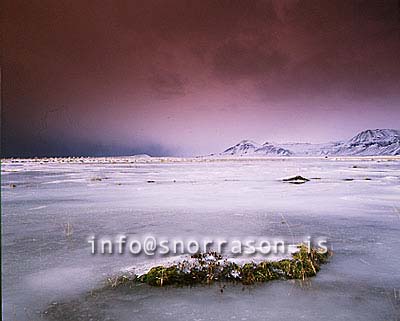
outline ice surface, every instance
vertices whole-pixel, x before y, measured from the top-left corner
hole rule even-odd
[[[34,320],[48,317],[39,315],[53,301],[62,302],[63,319],[76,320],[90,314],[94,320],[290,320],[399,320],[400,306],[400,158],[284,158],[244,160],[127,158],[2,161],[2,251],[4,320]],[[194,237],[198,236],[283,238],[294,244],[306,236],[327,237],[334,252],[331,262],[323,267],[318,276],[305,282],[277,281],[250,287],[228,285],[221,294],[220,286],[185,288],[152,288],[141,286],[129,291],[106,291],[94,299],[85,295],[88,290],[99,287],[108,276],[133,266],[138,268],[155,264],[154,259],[127,255],[91,256],[87,237],[91,235],[112,236],[125,233],[135,235],[151,234],[166,237]],[[282,183],[281,178],[299,175],[312,180],[302,185]],[[65,226],[71,226],[72,234],[67,236]]]

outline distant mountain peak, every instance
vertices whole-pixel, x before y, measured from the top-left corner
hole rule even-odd
[[[288,156],[292,155],[292,152],[267,142],[261,145],[251,140],[243,140],[235,145],[225,150],[221,155],[242,156]]]
[[[369,129],[359,133],[348,141],[346,145],[358,144],[365,143],[370,144],[382,142],[388,142],[392,143],[400,140],[400,130],[390,129],[375,129],[373,130]]]
[[[390,129],[368,129],[359,133],[346,142],[340,145],[335,149],[330,152],[331,154],[344,156],[353,155],[367,156],[400,155],[400,130]]]
[[[260,146],[259,144],[251,140],[245,140],[241,141],[235,145],[225,150],[222,154],[225,155],[242,155],[253,154],[255,150],[259,148]]]
[[[267,142],[263,144],[262,147],[259,148],[254,152],[258,155],[264,155],[271,156],[269,155],[284,156],[290,156],[294,154],[289,150],[278,146],[276,146],[273,144]]]
[[[323,144],[299,143],[275,144],[267,141],[261,145],[251,140],[246,139],[241,141],[237,144],[227,149],[219,155],[242,156],[290,156],[294,155],[299,156],[321,156],[325,155],[340,156],[389,156],[400,155],[400,130],[390,129],[367,129],[357,134],[346,142],[334,142]]]

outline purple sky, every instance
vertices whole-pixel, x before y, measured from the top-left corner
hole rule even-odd
[[[2,121],[2,154],[7,156],[28,155],[87,155],[149,153],[155,155],[196,155],[218,152],[242,139],[283,142],[293,141],[322,142],[349,138],[365,128],[400,128],[400,13],[398,1],[250,1],[43,1],[5,0],[3,4]]]

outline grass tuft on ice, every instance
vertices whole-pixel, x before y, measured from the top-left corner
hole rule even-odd
[[[302,184],[306,182],[310,181],[310,180],[304,177],[298,175],[298,176],[291,177],[283,179],[282,181],[294,184]]]
[[[299,245],[299,251],[293,254],[291,259],[285,259],[278,261],[263,261],[259,263],[251,262],[239,265],[224,258],[219,254],[215,252],[201,253],[195,254],[191,258],[167,267],[163,266],[157,266],[150,269],[147,273],[140,275],[136,275],[132,273],[125,274],[112,278],[108,278],[108,286],[113,288],[121,286],[133,285],[139,283],[145,283],[149,285],[161,287],[166,285],[189,286],[199,284],[210,284],[216,281],[223,282],[236,282],[246,285],[280,279],[304,279],[315,276],[320,269],[320,265],[326,263],[331,253],[314,248],[309,250],[305,245]]]

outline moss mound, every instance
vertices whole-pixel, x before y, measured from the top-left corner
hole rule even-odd
[[[176,285],[181,286],[200,284],[210,284],[216,281],[228,282],[232,281],[244,284],[253,284],[257,282],[264,282],[279,279],[305,279],[309,277],[315,276],[320,269],[320,265],[326,263],[331,253],[329,252],[324,252],[319,249],[313,249],[309,250],[306,246],[301,245],[298,252],[294,253],[291,259],[286,259],[274,262],[266,261],[258,263],[253,262],[240,265],[223,258],[220,254],[213,252],[197,254],[188,259],[168,267],[160,266],[153,267],[145,274],[139,276],[132,274],[125,274],[108,280],[108,285],[112,287],[117,287],[123,285],[131,285],[137,283],[144,283],[154,286]]]
[[[286,182],[294,184],[302,184],[306,182],[310,181],[310,180],[304,177],[300,176],[296,176],[288,178],[281,180],[284,182]]]

